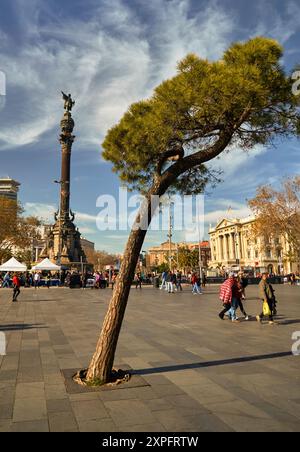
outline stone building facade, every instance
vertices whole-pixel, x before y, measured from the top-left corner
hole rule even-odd
[[[150,248],[147,254],[147,268],[154,268],[168,262],[168,258],[170,251],[170,246],[168,241],[163,243],[159,246]],[[178,251],[181,247],[186,247],[192,250],[199,249],[199,243],[181,242],[183,243],[171,243],[171,255],[174,262],[176,262]],[[201,250],[201,257],[203,268],[207,268],[208,264],[211,259],[211,251],[209,242],[205,241],[200,244]]]
[[[208,267],[216,272],[244,270],[255,273],[259,273],[266,272],[274,274],[287,274],[300,271],[299,262],[290,262],[287,258],[289,247],[284,237],[279,237],[274,240],[266,238],[260,238],[254,239],[251,234],[251,228],[255,220],[254,216],[243,219],[224,219],[218,223],[216,227],[209,230],[212,257]]]

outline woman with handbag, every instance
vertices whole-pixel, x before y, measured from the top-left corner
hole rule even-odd
[[[259,285],[259,296],[260,298],[263,302],[263,309],[262,313],[258,316],[257,315],[256,319],[260,324],[264,318],[264,317],[268,317],[270,325],[274,325],[273,314],[273,294],[272,289],[270,285],[267,280],[269,274],[265,273],[262,276],[262,277],[261,281]]]

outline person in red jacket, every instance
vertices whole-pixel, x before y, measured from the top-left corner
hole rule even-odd
[[[17,297],[19,296],[20,292],[21,283],[19,278],[16,273],[15,275],[14,273],[13,280],[13,302],[17,302]]]
[[[223,320],[226,313],[230,310],[230,316],[233,322],[237,322],[236,309],[238,308],[239,300],[241,297],[241,291],[238,285],[237,277],[233,274],[230,274],[230,277],[222,285],[220,289],[220,300],[222,301],[224,309],[219,313],[220,320]]]

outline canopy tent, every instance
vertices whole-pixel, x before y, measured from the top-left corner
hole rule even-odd
[[[32,268],[32,270],[39,271],[60,271],[61,269],[61,267],[53,263],[47,258]]]
[[[22,264],[15,259],[16,258],[11,258],[9,261],[0,266],[0,272],[23,272],[27,271],[27,269],[26,265]]]

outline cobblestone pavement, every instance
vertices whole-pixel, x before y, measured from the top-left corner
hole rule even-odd
[[[168,294],[154,289],[132,290],[116,356],[116,365],[132,368],[144,384],[122,385],[115,390],[78,393],[68,393],[61,370],[82,368],[87,366],[94,350],[112,290],[23,289],[19,303],[11,303],[11,292],[5,288],[0,291],[0,330],[6,334],[7,354],[0,357],[0,431],[91,431],[110,432],[121,431],[168,432],[183,431],[300,431],[300,357],[291,356],[292,334],[300,329],[300,287],[281,286],[276,288],[279,305],[278,325],[259,324],[253,321],[234,324],[219,319],[217,315],[220,310],[217,285],[206,289],[205,296],[192,295],[188,287],[183,293]],[[249,314],[256,315],[260,310],[260,304],[257,300],[257,287],[250,287],[245,305]]]

